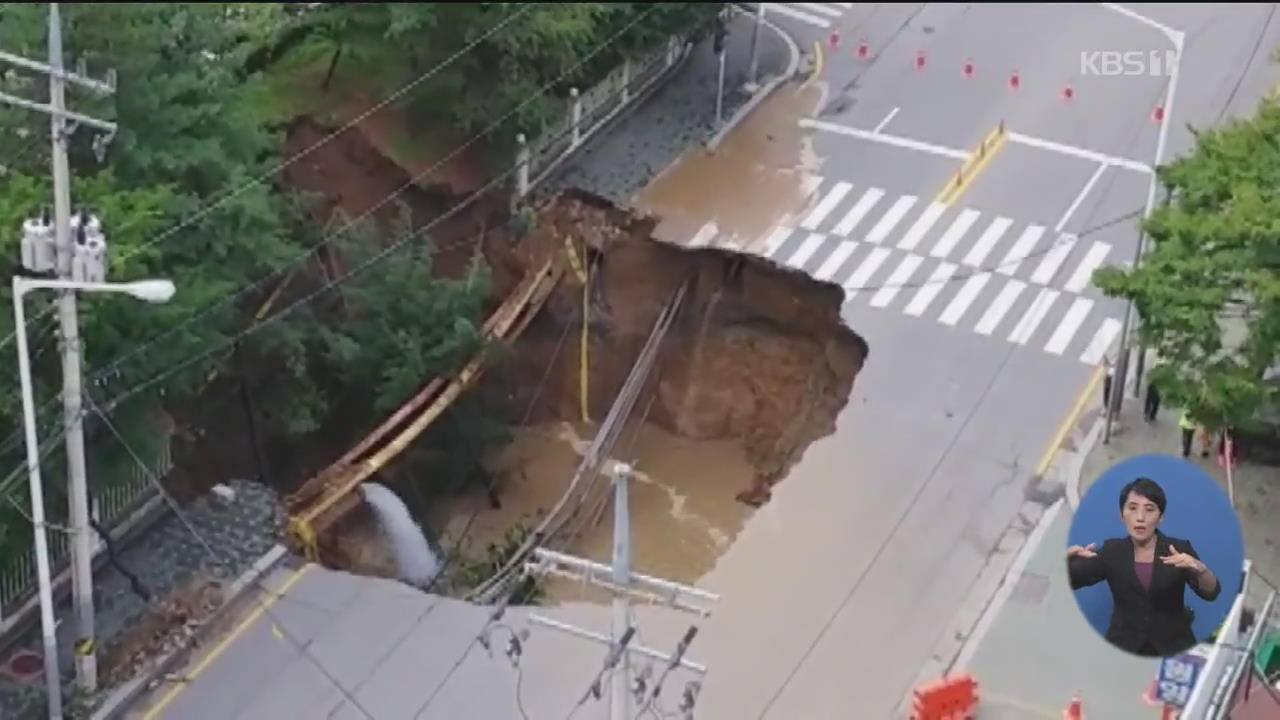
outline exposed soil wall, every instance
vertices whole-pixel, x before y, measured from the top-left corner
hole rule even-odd
[[[769,499],[769,490],[812,441],[830,433],[868,351],[866,343],[840,321],[843,290],[756,258],[713,249],[687,250],[652,240],[653,218],[637,217],[593,196],[571,191],[550,202],[530,235],[517,239],[508,230],[488,234],[485,250],[502,290],[551,253],[566,254],[565,239],[589,246],[599,262],[589,304],[588,397],[591,416],[597,421],[606,415],[663,307],[687,277],[693,280],[681,314],[666,337],[657,366],[635,409],[668,432],[695,440],[742,440],[758,473],[751,487],[737,489],[738,498],[755,506]],[[553,355],[557,360],[528,422],[579,418],[580,320],[583,314],[582,286],[571,272],[538,317],[495,371],[499,379],[485,385],[489,397],[523,413],[537,391]]]

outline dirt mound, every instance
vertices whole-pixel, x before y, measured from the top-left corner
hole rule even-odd
[[[509,286],[527,269],[554,253],[567,254],[566,242],[599,261],[588,307],[588,403],[592,418],[604,418],[662,308],[687,278],[692,282],[681,313],[666,338],[654,372],[636,408],[648,407],[648,419],[667,431],[694,440],[736,439],[743,443],[757,472],[753,484],[738,493],[738,498],[755,506],[768,500],[769,491],[811,442],[831,432],[868,352],[866,342],[841,322],[842,289],[760,259],[715,249],[688,250],[651,240],[654,219],[635,216],[596,197],[573,191],[562,195],[541,212],[532,232],[520,238],[507,231],[490,233],[485,248],[501,287]],[[584,307],[582,286],[572,272],[497,372],[511,409],[527,407],[563,337],[571,337],[575,351]],[[534,406],[530,423],[579,418],[580,352],[560,352],[541,399]]]

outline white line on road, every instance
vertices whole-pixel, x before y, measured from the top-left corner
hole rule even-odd
[[[817,230],[818,226],[826,217],[844,198],[852,190],[853,184],[842,181],[836,183],[832,188],[804,219],[800,224],[801,228],[812,231]]]
[[[965,209],[957,218],[947,230],[937,244],[930,253],[933,257],[944,258],[953,250],[963,236],[973,225],[980,215],[979,211],[971,209]]]
[[[775,254],[791,235],[794,229],[787,226],[780,225],[774,228],[766,240],[763,255],[770,258]]]
[[[809,118],[803,118],[798,122],[802,127],[820,130],[859,138],[893,146],[930,153],[963,161],[969,158],[970,152],[883,133],[865,130]]]
[[[853,3],[833,3],[845,9],[852,9],[855,4]]]
[[[1002,289],[975,327],[975,331],[983,335],[990,336],[1003,318],[1011,308],[1021,293],[1026,287],[1026,283],[1012,278]]]
[[[1043,288],[1009,336],[1008,341],[1024,346],[1030,339],[1059,296],[1059,291],[1047,288]]]
[[[826,28],[830,26],[830,22],[826,19],[805,13],[790,7],[786,4],[782,3],[765,3],[766,11],[768,13],[776,12],[781,14],[822,28]]]
[[[1061,356],[1094,305],[1094,300],[1080,296],[1074,302],[1045,346],[1045,352]]]
[[[1036,245],[1046,229],[1044,226],[1034,225],[1029,225],[1024,231],[1000,263],[997,270],[1003,274],[1013,276],[1023,260],[1027,258]]]
[[[805,264],[827,239],[826,235],[819,233],[811,233],[805,240],[800,247],[789,259],[786,264],[793,268],[800,269]]]
[[[1089,365],[1096,365],[1109,350],[1121,329],[1121,322],[1112,318],[1106,318],[1080,357],[1081,361]]]
[[[840,222],[834,228],[833,233],[839,236],[847,237],[857,225],[868,213],[872,208],[885,194],[884,190],[872,187],[865,192]]]
[[[876,127],[873,132],[879,134],[896,115],[900,109],[899,107],[894,107],[887,115]]]
[[[1167,36],[1181,36],[1183,33],[1146,16],[1140,14],[1124,6],[1114,3],[1100,3],[1101,7],[1114,11],[1131,19],[1159,30]]]
[[[1041,149],[1060,153],[1139,172],[1152,173],[1149,165],[1133,160],[1105,154],[1044,139],[1034,137],[1015,132],[1011,132],[1006,135],[1009,141]]]
[[[899,243],[898,247],[903,250],[912,251],[947,209],[944,203],[932,202],[921,215]]]
[[[829,7],[825,4],[817,3],[788,3],[790,5],[834,18],[840,18],[843,13],[839,10]]]
[[[1090,284],[1093,274],[1106,258],[1111,248],[1110,244],[1099,241],[1095,241],[1080,264],[1067,282],[1064,287],[1067,292],[1080,293]]]
[[[706,246],[710,244],[711,240],[715,238],[719,231],[716,223],[709,221],[702,226],[689,243],[688,246],[694,248]]]
[[[881,247],[875,247],[867,257],[843,284],[846,291],[846,301],[854,296],[858,290],[866,286],[875,272],[889,256],[891,251],[887,248]]]
[[[1027,537],[1021,549],[1006,573],[998,589],[977,623],[967,637],[951,671],[955,674],[963,673],[988,632],[1015,589],[1021,584],[1016,581],[1021,578],[1035,551],[1043,541],[1044,537],[1066,502],[1060,498],[1047,510]]]
[[[909,254],[894,270],[883,287],[876,292],[869,303],[874,307],[883,308],[889,304],[903,286],[907,283],[911,276],[924,260],[923,256]]]
[[[904,195],[897,200],[867,235],[866,242],[873,244],[879,244],[900,221],[917,201],[916,196]]]
[[[943,262],[935,270],[929,278],[912,299],[904,311],[907,315],[919,316],[923,313],[945,284],[957,270],[957,266]]]
[[[983,233],[962,261],[966,265],[976,267],[980,266],[1002,236],[1013,223],[1012,218],[1002,217],[997,217]]]
[[[1053,246],[1045,255],[1041,262],[1032,275],[1031,282],[1039,284],[1048,284],[1071,252],[1077,241],[1077,236],[1069,234],[1063,234],[1055,242]]]
[[[964,314],[990,279],[991,273],[981,273],[970,276],[939,318],[939,322],[953,327]]]
[[[1101,163],[1095,172],[1090,178],[1081,191],[1066,210],[1058,223],[1054,228],[1056,232],[1061,232],[1067,224],[1072,216],[1077,210],[1093,187],[1107,168],[1108,163]]]
[[[840,268],[857,247],[858,243],[851,241],[842,241],[835,251],[827,259],[814,275],[815,279],[824,281],[829,280],[836,270]]]

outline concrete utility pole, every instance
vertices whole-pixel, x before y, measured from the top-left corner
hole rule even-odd
[[[765,3],[757,3],[755,15],[751,48],[748,81],[748,87],[752,88],[752,93],[757,86],[758,68],[758,46],[765,13]]]
[[[632,468],[619,462],[612,471],[614,487],[614,534],[611,566],[541,548],[534,550],[534,558],[525,565],[530,573],[546,573],[598,585],[613,592],[611,634],[607,636],[535,614],[528,616],[531,622],[607,645],[609,652],[600,674],[584,699],[598,692],[600,676],[610,671],[610,720],[634,720],[632,713],[633,697],[640,699],[630,661],[631,655],[643,655],[653,660],[669,662],[669,668],[681,666],[701,675],[706,673],[706,667],[684,659],[684,653],[696,630],[692,628],[675,653],[669,655],[631,642],[635,630],[630,611],[630,595],[657,602],[706,617],[710,611],[685,599],[686,597],[713,602],[719,599],[716,594],[669,581],[632,572],[629,506],[629,484]]]
[[[77,624],[76,671],[78,685],[87,692],[96,691],[95,617],[93,592],[91,528],[82,419],[81,352],[75,290],[63,290],[58,301],[62,340],[63,403],[67,459],[72,583]],[[0,51],[0,60],[48,75],[50,83],[50,103],[43,105],[0,93],[0,101],[49,114],[51,130],[51,159],[54,190],[54,235],[57,277],[72,280],[77,246],[71,239],[70,175],[67,153],[71,131],[68,120],[106,131],[108,140],[116,131],[116,124],[67,111],[65,105],[65,83],[72,82],[105,94],[114,93],[114,77],[110,74],[106,82],[95,81],[64,70],[61,25],[58,3],[51,3],[49,12],[47,65]],[[88,216],[84,216],[77,231],[81,234],[87,231]],[[105,143],[95,142],[95,150],[101,151]]]

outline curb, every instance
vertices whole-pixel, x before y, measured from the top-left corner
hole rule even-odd
[[[152,684],[173,668],[182,655],[201,642],[214,624],[225,616],[229,607],[236,603],[248,588],[281,562],[289,553],[283,544],[276,544],[245,571],[229,586],[224,602],[189,636],[179,646],[151,663],[150,667],[112,692],[103,703],[91,716],[92,720],[115,720],[122,717],[132,704],[151,689]]]
[[[787,46],[790,58],[786,70],[771,79],[754,94],[706,144],[706,149],[712,152],[716,150],[727,135],[745,120],[747,116],[784,83],[794,77],[799,67],[800,53],[797,43],[789,34],[767,19],[762,19],[761,24],[777,33]]]
[[[1105,422],[1105,417],[1098,417],[1086,434],[1077,452],[1067,476],[1065,493],[1069,507],[1074,512],[1079,506],[1081,498],[1081,483],[1084,461],[1093,450],[1101,436]]]

